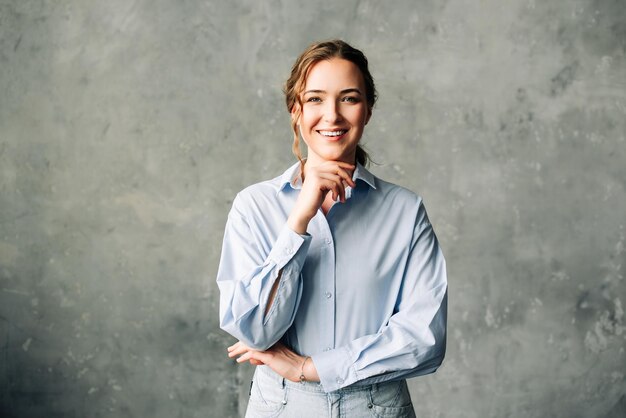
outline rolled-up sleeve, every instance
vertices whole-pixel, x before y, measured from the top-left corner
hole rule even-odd
[[[441,364],[445,355],[447,311],[447,278],[445,261],[432,227],[428,219],[423,205],[420,203],[407,261],[404,271],[402,285],[393,314],[377,334],[366,335],[334,349],[314,354],[312,358],[325,391],[330,392],[355,383],[368,384],[433,373]]]
[[[238,195],[229,214],[224,235],[221,257],[217,277],[217,282],[220,292],[220,327],[250,347],[259,350],[266,350],[280,339],[293,322],[301,296],[302,289],[301,272],[311,240],[310,236],[297,234],[285,224],[272,245],[268,246],[259,245],[257,238],[264,235],[264,231],[256,230],[262,223],[249,221],[245,213],[241,197]],[[280,278],[280,282],[271,306],[267,310],[267,304],[274,282]]]

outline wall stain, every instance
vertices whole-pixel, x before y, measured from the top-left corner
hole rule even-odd
[[[557,75],[551,79],[550,88],[550,92],[551,96],[556,96],[560,95],[574,82],[579,66],[578,62],[574,62],[561,69]]]
[[[20,45],[22,40],[23,35],[20,35],[15,43],[13,50],[15,52],[16,52]]]

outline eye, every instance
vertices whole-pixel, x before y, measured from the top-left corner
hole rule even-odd
[[[308,98],[307,97],[306,102],[316,103],[314,102],[321,102],[321,98],[320,98],[316,96],[312,96]]]
[[[342,101],[350,103],[357,103],[360,101],[359,98],[352,96],[347,96],[343,98]]]

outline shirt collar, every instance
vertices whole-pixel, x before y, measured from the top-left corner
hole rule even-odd
[[[376,189],[375,176],[370,172],[362,165],[358,162],[355,171],[353,174],[353,181],[361,180],[370,186],[371,188]]]
[[[302,182],[300,176],[300,162],[297,162],[286,170],[279,178],[279,187],[277,193],[279,193],[288,185],[293,189],[300,189],[302,186]],[[375,176],[359,163],[357,163],[352,179],[357,183],[359,179],[364,182],[372,188],[376,190]]]

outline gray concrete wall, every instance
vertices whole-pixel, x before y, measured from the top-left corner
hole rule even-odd
[[[233,341],[217,327],[218,293],[214,283],[226,215],[235,193],[248,184],[277,175],[291,162],[289,123],[280,88],[296,55],[313,40],[340,36],[364,50],[369,57],[381,98],[363,140],[377,163],[374,173],[422,193],[448,260],[450,278],[449,348],[446,362],[437,374],[409,381],[413,398],[420,417],[622,417],[626,415],[625,249],[626,199],[626,4],[623,0],[345,1],[89,1],[0,0],[0,417],[240,417],[251,370],[228,361],[224,348]]]

